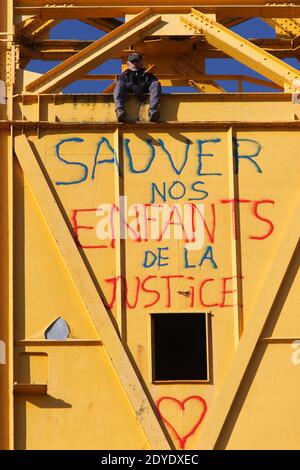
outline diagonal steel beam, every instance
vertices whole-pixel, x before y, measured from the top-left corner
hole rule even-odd
[[[175,67],[185,75],[187,75],[187,79],[191,75],[203,75],[203,70],[199,65],[194,62],[194,60],[188,57],[184,54],[181,54],[177,63]],[[209,80],[208,75],[207,78],[203,80],[195,80],[193,79],[189,80],[192,86],[193,86],[198,90],[203,93],[216,93],[221,94],[227,92],[213,80]]]
[[[56,92],[73,81],[80,78],[84,74],[110,58],[114,54],[133,44],[148,34],[150,29],[157,25],[161,20],[160,16],[152,14],[149,8],[112,31],[66,60],[26,86],[26,90],[31,92],[38,93]]]
[[[59,23],[59,21],[53,20],[52,19],[46,20],[34,19],[31,23],[26,25],[22,28],[21,33],[31,38],[35,38],[47,32]]]
[[[277,248],[276,252],[255,303],[249,320],[243,333],[228,374],[225,378],[223,386],[218,394],[212,407],[207,416],[207,420],[202,432],[198,448],[207,449],[214,449],[219,438],[226,419],[237,394],[258,342],[268,318],[273,304],[279,291],[283,279],[297,247],[299,239],[300,200],[298,200],[283,236]]]
[[[235,59],[259,73],[282,87],[288,92],[292,92],[292,84],[295,79],[300,79],[300,72],[296,69],[277,58],[215,21],[210,18],[196,9],[192,9],[190,17],[181,17],[181,21],[193,32],[197,34],[204,34],[207,41],[212,45],[222,50],[231,57]]]
[[[17,157],[25,177],[29,185],[37,205],[62,258],[68,273],[103,344],[110,361],[135,412],[138,421],[153,449],[171,449],[152,407],[119,336],[91,278],[84,261],[79,252],[71,232],[66,223],[65,218],[58,205],[44,175],[42,167],[37,160],[25,135],[23,134],[15,137],[14,148]]]
[[[102,31],[109,32],[115,29],[124,23],[121,22],[121,21],[115,18],[87,18],[82,20],[84,22]]]

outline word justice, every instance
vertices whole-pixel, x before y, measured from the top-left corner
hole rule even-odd
[[[183,295],[186,299],[188,308],[198,307],[213,308],[211,307],[228,308],[237,305],[236,301],[238,281],[244,279],[242,276],[212,278],[198,278],[193,276],[175,275],[149,275],[144,277],[140,276],[136,276],[131,279],[120,276],[104,279],[105,283],[111,286],[111,292],[106,294],[109,308],[113,308],[117,301],[117,295],[119,283],[123,286],[123,291],[125,292],[126,304],[129,309],[142,308],[148,308],[158,304],[160,308],[172,308],[176,303],[175,295]],[[180,290],[174,289],[176,282],[180,281]]]

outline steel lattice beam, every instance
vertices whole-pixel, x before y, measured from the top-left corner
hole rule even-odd
[[[18,30],[19,30],[21,34],[23,34],[28,37],[33,39],[47,32],[59,22],[52,19],[45,20],[41,20],[38,18],[31,18],[18,25]]]
[[[33,41],[26,37],[21,36],[21,57],[25,57],[30,59],[53,60],[65,60],[79,51],[90,45],[94,41],[78,40],[50,40],[46,39]],[[260,39],[250,40],[251,43],[256,45],[277,57],[283,58],[290,57],[299,57],[299,52],[296,42],[289,39],[284,39]],[[193,52],[192,45],[196,43],[196,52],[203,54],[207,58],[224,58],[228,57],[224,51],[217,49],[203,41],[199,41],[195,43],[184,41],[180,43],[180,50],[186,53]],[[139,44],[140,51],[145,53],[146,55],[155,53],[155,47],[148,46],[146,42]],[[179,44],[170,43],[170,40],[162,39],[159,45],[163,50],[173,48]]]
[[[191,59],[182,53],[179,58],[174,67],[175,70],[182,74],[187,76],[191,85],[201,92],[206,93],[225,93],[225,90],[213,80],[203,79],[205,80],[189,78],[192,74],[197,75],[203,74],[203,70]]]
[[[300,72],[294,68],[255,45],[197,10],[192,9],[190,17],[181,17],[181,20],[191,32],[198,34],[204,34],[208,42],[214,46],[222,50],[231,57],[251,68],[272,81],[285,88],[286,91],[291,91],[293,81],[300,78]]]
[[[152,28],[160,22],[160,16],[151,14],[148,9],[136,16],[131,20],[123,24],[68,59],[29,84],[26,88],[27,91],[38,93],[45,93],[60,89],[75,80],[79,78],[85,73],[91,70],[105,61],[111,58],[114,53],[119,53],[125,48],[141,39],[148,33],[150,28]]]

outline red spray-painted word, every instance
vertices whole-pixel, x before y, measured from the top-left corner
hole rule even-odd
[[[166,396],[160,398],[157,402],[157,407],[159,414],[161,418],[172,431],[179,443],[181,449],[185,449],[186,442],[196,431],[202,422],[206,414],[207,410],[207,405],[205,399],[200,396],[193,395],[195,396],[190,396],[181,401],[174,397]],[[189,401],[195,400],[201,403],[202,409],[196,422],[192,427],[188,433],[183,436],[180,435],[175,428],[166,418],[162,413],[160,409],[161,403],[167,400],[171,401],[177,404],[181,411],[185,411],[185,404]]]
[[[118,283],[123,283],[123,291],[125,292],[126,304],[129,309],[133,309],[139,307],[147,308],[156,305],[161,299],[164,308],[171,308],[174,301],[174,296],[176,293],[172,287],[172,281],[176,279],[183,279],[189,283],[185,295],[189,302],[189,308],[197,306],[209,308],[214,307],[226,308],[236,306],[228,300],[228,296],[237,292],[237,285],[238,279],[243,279],[243,276],[223,277],[218,279],[212,278],[207,278],[197,281],[193,276],[173,275],[164,275],[160,276],[150,275],[143,278],[137,276],[134,278],[135,286],[129,293],[128,282],[123,276],[119,276],[105,279],[105,282],[112,286],[112,293],[109,302],[109,308],[113,308],[117,299],[117,289]],[[212,299],[208,299],[207,290],[209,284],[213,283],[213,287],[217,288],[219,298]],[[150,297],[146,302],[140,299],[141,295]],[[158,279],[161,287],[158,289],[152,285],[154,281],[157,286]]]
[[[218,217],[224,220],[216,207],[230,207],[232,220],[232,234],[236,241],[239,237],[238,214],[241,206],[248,205],[251,214],[253,218],[260,221],[261,227],[257,233],[247,233],[247,237],[252,240],[264,240],[271,236],[274,230],[274,226],[273,222],[261,213],[265,205],[274,205],[276,201],[269,199],[254,200],[244,199],[221,199],[218,205],[214,203],[204,205],[205,209],[203,223],[203,228],[205,236],[209,243],[213,244],[215,240],[217,226],[223,229],[223,224],[218,224]],[[75,234],[75,239],[78,245],[83,248],[115,248],[115,243],[116,239],[114,235],[116,232],[114,225],[115,214],[120,212],[119,208],[115,205],[111,203],[111,212],[108,217],[108,223],[111,224],[110,231],[113,235],[111,239],[106,242],[99,243],[99,239],[96,234],[96,229],[100,219],[96,216],[97,208],[81,208],[73,209],[71,215],[71,220]],[[146,242],[150,239],[144,236],[140,229],[141,225],[141,217],[145,218],[145,210],[142,215],[137,209],[136,213],[131,220],[125,220],[121,221],[125,228],[129,234],[129,238],[135,242]],[[170,226],[180,225],[184,233],[188,233],[183,220],[174,221],[174,214],[171,210],[170,217],[156,238],[151,238],[151,242],[159,242],[162,240],[165,230]],[[93,230],[95,234],[95,239],[98,243],[89,244],[82,242],[79,238],[79,231],[84,231],[86,230]],[[83,213],[90,213],[93,217],[93,225],[89,224],[84,224],[78,221],[78,217],[84,217]],[[151,204],[145,204],[144,208],[150,208]],[[149,229],[147,233],[152,232]],[[147,221],[151,221],[150,217]],[[92,220],[90,215],[89,220]]]

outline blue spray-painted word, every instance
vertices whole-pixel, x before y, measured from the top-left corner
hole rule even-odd
[[[191,144],[193,143],[190,139],[186,139],[184,152],[182,162],[178,164],[174,162],[178,160],[178,155],[174,158],[162,139],[155,140],[151,139],[141,140],[141,145],[144,144],[148,148],[149,154],[144,165],[140,167],[137,165],[140,158],[140,150],[134,158],[130,146],[130,138],[124,139],[124,151],[129,171],[133,174],[143,174],[148,172],[157,158],[156,147],[159,146],[165,155],[170,165],[170,169],[176,176],[180,176],[191,158],[196,162],[196,175],[202,177],[215,176],[217,177],[223,174],[219,172],[205,172],[205,159],[214,157],[214,153],[207,153],[204,147],[208,145],[214,148],[214,146],[221,142],[221,138],[205,139],[196,139],[197,151],[195,157],[191,157]],[[91,180],[95,179],[98,166],[105,164],[110,164],[115,165],[119,170],[119,163],[114,148],[106,137],[102,137],[97,144],[90,173],[88,164],[81,161],[67,160],[66,155],[62,156],[62,149],[69,143],[82,143],[86,140],[80,137],[72,137],[60,141],[56,144],[55,149],[56,155],[59,161],[73,168],[80,168],[80,174],[76,179],[72,179],[65,181],[56,181],[56,185],[72,185],[82,183],[88,179],[89,175]],[[237,175],[240,170],[240,162],[246,160],[255,171],[262,174],[262,169],[257,160],[262,148],[261,144],[257,140],[244,138],[238,139],[233,138],[233,147],[234,170]],[[206,191],[198,187],[204,182],[200,181],[195,181],[192,186],[192,190],[202,194],[193,199],[198,200],[207,197]],[[174,199],[183,197],[183,195],[175,197],[175,181],[168,191],[169,195]],[[253,148],[252,153],[243,152],[243,143],[250,144]],[[101,158],[101,152],[104,147],[105,153],[109,153],[112,158]],[[159,191],[158,187],[152,186],[152,200],[154,191]],[[182,195],[186,190],[184,184],[181,189]],[[181,188],[177,185],[177,191]],[[166,191],[163,186],[162,191]]]
[[[160,267],[168,266],[168,263],[169,257],[167,256],[163,256],[162,253],[164,251],[168,252],[169,248],[167,247],[158,247],[157,250],[157,254],[154,252],[150,250],[145,251],[143,266],[143,267],[148,268],[153,267],[157,262],[157,266]]]
[[[207,246],[205,250],[198,263],[198,266],[201,267],[205,261],[209,261],[211,264],[212,268],[216,269],[218,268],[217,264],[214,259],[213,254],[213,249],[211,246]],[[184,247],[184,268],[196,268],[196,264],[191,262],[189,258],[195,253],[194,251],[185,249]]]

